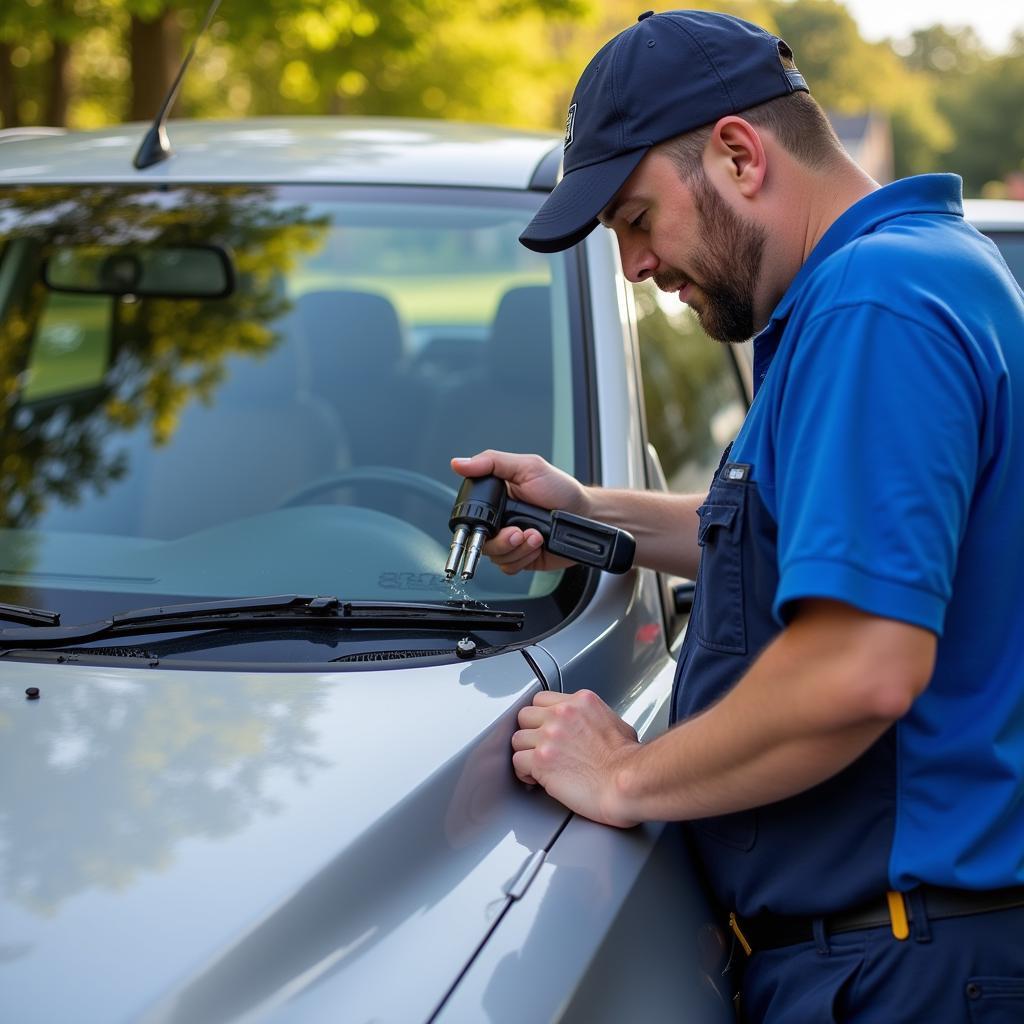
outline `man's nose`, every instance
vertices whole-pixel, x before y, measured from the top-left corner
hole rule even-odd
[[[658,258],[646,245],[633,241],[625,241],[620,237],[619,242],[620,257],[625,275],[630,282],[637,283],[646,280],[654,274],[659,264]]]

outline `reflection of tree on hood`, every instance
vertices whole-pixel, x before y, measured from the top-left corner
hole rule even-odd
[[[15,729],[16,718],[0,699],[0,777],[14,785],[21,766],[31,765],[43,792],[57,793],[59,799],[4,799],[6,813],[0,817],[0,883],[10,899],[36,913],[51,913],[66,899],[89,888],[116,890],[131,884],[140,873],[160,871],[173,861],[176,847],[189,838],[217,839],[239,831],[259,817],[276,814],[280,806],[268,793],[276,779],[302,783],[325,764],[314,751],[317,737],[310,727],[320,701],[315,687],[296,682],[283,703],[279,685],[248,679],[227,690],[193,682],[100,680],[95,678],[67,684],[60,700],[50,702],[50,728]]]
[[[281,340],[272,326],[291,306],[277,284],[299,256],[314,251],[321,242],[326,220],[309,217],[304,207],[274,207],[270,189],[250,186],[189,186],[168,192],[108,186],[18,186],[0,194],[0,237],[6,236],[8,257],[19,251],[23,262],[6,310],[0,309],[0,410],[5,424],[0,439],[0,527],[30,527],[43,513],[50,498],[76,504],[87,485],[101,492],[127,470],[122,458],[104,457],[104,442],[115,432],[148,423],[155,443],[166,443],[173,435],[181,412],[193,398],[208,402],[223,376],[226,358],[237,355],[262,356]],[[224,247],[233,258],[237,279],[235,292],[222,300],[92,298],[99,303],[109,303],[112,314],[110,366],[102,389],[60,400],[22,401],[30,349],[49,295],[39,273],[40,262],[58,245],[135,245],[172,246],[213,243]]]

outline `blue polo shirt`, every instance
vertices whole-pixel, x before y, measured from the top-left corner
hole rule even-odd
[[[1024,883],[1024,298],[993,243],[963,221],[959,179],[952,175],[928,175],[895,182],[870,194],[844,213],[818,243],[755,342],[755,401],[723,467],[746,492],[730,494],[721,469],[700,522],[702,543],[719,544],[717,575],[703,584],[705,602],[723,585],[762,590],[765,627],[759,635],[750,617],[760,614],[747,593],[736,602],[748,618],[739,637],[727,609],[704,613],[680,670],[683,692],[676,713],[691,714],[716,697],[700,683],[719,672],[717,690],[732,683],[803,598],[833,598],[873,614],[922,626],[939,637],[935,673],[926,691],[865,762],[871,769],[851,768],[841,798],[807,796],[760,810],[760,822],[732,828],[733,849],[745,853],[722,871],[726,902],[746,912],[819,910],[805,893],[817,886],[846,891],[834,900],[840,907],[878,886],[905,890],[921,882],[964,888],[988,888]],[[788,882],[782,866],[786,836],[805,860]],[[732,574],[727,559],[728,532],[747,531]],[[820,833],[807,834],[820,811]],[[851,884],[834,885],[844,871]]]

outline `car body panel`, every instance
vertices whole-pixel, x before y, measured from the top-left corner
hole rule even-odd
[[[964,199],[964,217],[982,232],[993,230],[1011,230],[1020,231],[1024,230],[1024,201],[1011,200]]]
[[[172,156],[140,172],[132,167],[132,159],[148,127],[136,122],[103,129],[50,136],[16,136],[0,148],[0,184],[23,183],[91,182],[141,184],[164,181],[185,182],[357,183],[461,186],[527,189],[538,164],[556,143],[552,136],[436,120],[311,117],[303,118],[255,118],[242,121],[168,122]]]
[[[697,888],[680,880],[690,878],[690,863],[677,826],[648,824],[621,834],[575,816],[552,848],[523,897],[513,903],[436,1018],[436,1024],[514,1024],[559,1021],[563,1024],[618,1024],[636,1020],[648,1024],[722,1024],[736,1020],[710,969],[703,970],[701,944],[708,913]]]
[[[24,1022],[154,1020],[201,1024],[271,1010],[330,975],[342,979],[333,1020],[424,1020],[483,940],[508,898],[503,889],[532,854],[548,845],[568,813],[541,792],[529,793],[514,781],[507,754],[517,711],[542,685],[521,652],[461,664],[365,672],[235,673],[167,670],[149,673],[75,665],[39,666],[5,663],[0,678],[0,760],[6,876],[1,908],[5,961],[0,969],[0,1019]],[[380,983],[402,963],[415,963],[415,986]],[[26,700],[28,685],[41,687],[39,699]]]

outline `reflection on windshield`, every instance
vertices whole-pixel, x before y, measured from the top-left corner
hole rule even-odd
[[[221,596],[283,592],[331,592],[354,598],[449,598],[441,575],[452,487],[449,457],[491,447],[539,452],[571,472],[574,452],[568,296],[562,259],[526,253],[516,240],[531,211],[513,206],[451,206],[449,197],[398,204],[380,197],[343,202],[260,186],[193,186],[168,189],[20,185],[0,191],[0,400],[5,427],[0,438],[0,599],[62,607],[45,588],[125,594]],[[231,259],[236,287],[224,298],[168,298],[56,292],[46,286],[44,263],[75,246],[133,247],[138,252],[199,245],[219,245]],[[523,580],[484,571],[473,598],[537,595],[552,590],[559,575]],[[402,580],[429,581],[428,594],[394,592]]]
[[[34,526],[56,503],[76,507],[91,494],[103,494],[130,469],[126,451],[110,443],[114,435],[144,425],[154,445],[165,444],[174,433],[181,412],[191,400],[207,401],[224,376],[228,357],[265,355],[281,338],[272,326],[288,309],[287,300],[269,284],[293,265],[298,254],[314,247],[325,226],[300,208],[277,212],[259,202],[266,190],[237,187],[231,190],[181,189],[173,205],[159,194],[120,192],[115,203],[108,188],[26,187],[8,189],[0,198],[0,225],[19,225],[4,250],[4,271],[22,282],[0,297],[0,379],[3,383],[5,428],[0,438],[0,527]],[[171,245],[204,237],[220,237],[239,254],[239,269],[253,285],[217,302],[154,300],[145,303],[92,295],[70,296],[48,292],[38,272],[42,259],[67,243],[99,242]]]

